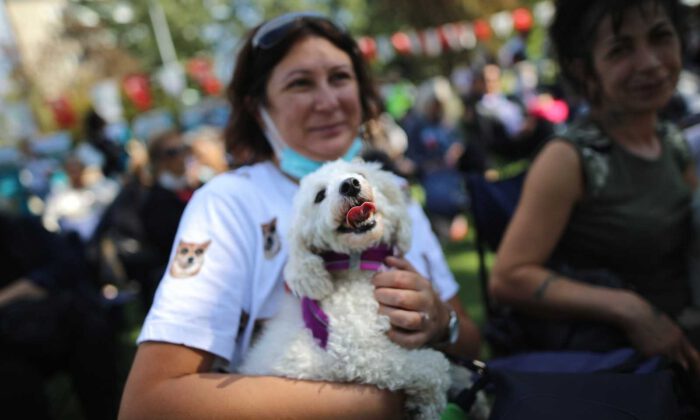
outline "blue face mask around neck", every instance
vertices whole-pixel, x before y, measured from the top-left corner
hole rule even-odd
[[[326,162],[313,160],[297,152],[289,147],[286,147],[282,152],[280,158],[280,168],[284,173],[293,177],[299,179],[313,172],[321,167]],[[362,148],[362,142],[358,136],[354,139],[352,144],[346,153],[340,158],[346,161],[350,161],[358,155]]]
[[[292,149],[283,141],[267,111],[261,106],[260,113],[264,124],[263,131],[268,140],[279,161],[280,170],[284,173],[296,179],[300,179],[318,169],[326,162],[324,161],[317,161],[307,157]],[[358,156],[362,148],[362,142],[360,138],[356,137],[351,145],[341,159],[349,161]]]

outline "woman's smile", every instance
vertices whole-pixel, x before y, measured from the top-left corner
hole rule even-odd
[[[648,80],[636,82],[632,82],[629,87],[630,90],[633,95],[643,96],[652,95],[656,95],[663,90],[668,89],[670,81],[668,78],[657,78],[659,79]]]
[[[332,136],[336,135],[344,129],[348,125],[344,122],[339,122],[335,123],[319,125],[316,125],[308,128],[308,131],[317,134],[321,134],[325,135]]]

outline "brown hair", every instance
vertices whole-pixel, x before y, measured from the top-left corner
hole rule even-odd
[[[363,113],[363,122],[376,117],[381,105],[380,99],[358,46],[350,35],[325,18],[313,17],[305,17],[296,20],[283,38],[275,45],[267,49],[252,47],[252,39],[260,25],[249,32],[238,55],[232,79],[227,89],[227,95],[232,111],[224,134],[228,151],[232,154],[235,165],[248,164],[267,160],[273,156],[273,152],[258,124],[256,117],[258,105],[266,103],[266,85],[274,68],[297,42],[310,36],[318,36],[326,39],[349,56],[358,82],[360,101]]]
[[[621,28],[624,11],[635,7],[641,9],[646,3],[652,3],[666,12],[682,43],[683,40],[684,22],[681,5],[675,0],[557,0],[556,5],[556,13],[549,30],[549,36],[562,74],[565,80],[574,91],[589,100],[595,100],[593,92],[588,92],[583,78],[587,76],[595,77],[592,55],[594,36],[600,22],[608,15],[612,16],[613,28],[616,32]],[[578,61],[584,66],[577,71],[574,67]]]

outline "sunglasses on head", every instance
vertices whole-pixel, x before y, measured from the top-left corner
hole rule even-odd
[[[171,158],[179,156],[184,153],[189,149],[186,145],[182,145],[180,146],[167,148],[162,150],[160,154],[162,156],[166,158]]]
[[[298,22],[305,21],[321,20],[329,23],[338,29],[342,29],[322,14],[318,12],[306,11],[308,12],[294,12],[285,14],[272,19],[268,21],[258,28],[252,39],[252,47],[255,49],[259,48],[264,49],[270,49],[280,42]]]

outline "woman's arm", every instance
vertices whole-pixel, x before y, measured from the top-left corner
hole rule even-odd
[[[523,189],[520,201],[499,248],[489,287],[491,296],[497,301],[536,315],[549,318],[574,318],[598,321],[617,327],[626,334],[632,344],[645,355],[664,354],[687,366],[692,365],[700,371],[700,365],[698,355],[687,342],[681,330],[667,317],[657,311],[645,300],[633,291],[595,286],[572,280],[549,270],[544,266],[560,239],[567,224],[574,205],[583,195],[583,183],[580,159],[572,146],[562,141],[552,141],[544,148],[531,167]]]
[[[180,345],[157,342],[144,342],[139,347],[123,395],[119,415],[119,419],[183,419],[202,418],[219,419],[234,418],[238,419],[253,418],[258,419],[301,418],[310,419],[321,418],[346,419],[367,418],[401,418],[403,414],[403,399],[402,394],[379,390],[373,386],[290,380],[276,377],[255,377],[230,374],[208,373],[214,360],[213,354]]]
[[[44,298],[48,295],[48,291],[44,288],[36,284],[31,279],[21,278],[0,289],[0,308],[19,300],[27,299],[36,300],[40,300]]]

